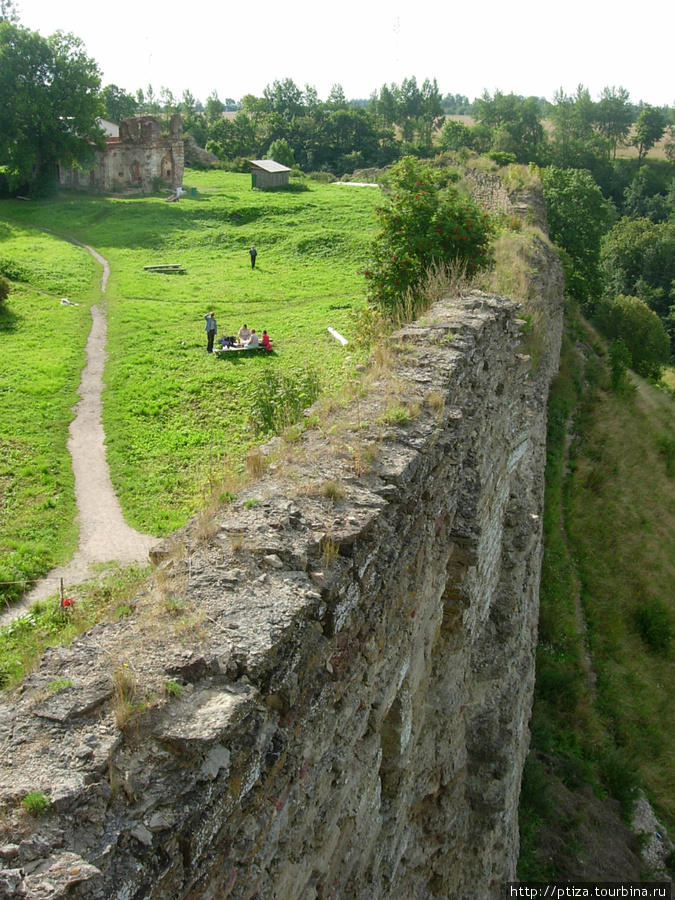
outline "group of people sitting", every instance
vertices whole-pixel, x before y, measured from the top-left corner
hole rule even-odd
[[[272,352],[272,343],[267,333],[264,329],[260,338],[254,329],[249,329],[245,323],[239,330],[237,336],[226,336],[218,339],[221,349],[255,349],[260,348]],[[207,353],[213,353],[214,340],[218,330],[214,312],[204,314],[205,324],[205,330],[207,334]]]
[[[254,349],[261,348],[267,351],[272,351],[272,346],[271,341],[265,329],[260,337],[254,329],[249,329],[245,322],[238,332],[237,336],[221,337],[219,342],[222,349],[239,348]]]

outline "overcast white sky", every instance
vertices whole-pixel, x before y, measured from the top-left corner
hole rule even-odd
[[[115,0],[106,4],[89,0],[16,0],[21,24],[46,36],[59,29],[79,36],[103,72],[103,84],[115,84],[131,93],[151,83],[156,93],[164,85],[179,97],[187,87],[202,102],[215,89],[222,101],[228,96],[238,101],[246,92],[258,95],[275,79],[292,78],[299,86],[314,85],[323,100],[334,83],[341,83],[348,98],[366,98],[383,84],[414,75],[419,82],[435,76],[441,93],[459,93],[473,99],[485,89],[551,98],[558,87],[571,94],[580,82],[589,88],[595,100],[604,86],[625,86],[633,101],[675,105],[675,83],[672,60],[675,31],[675,2],[666,0],[644,7],[597,0],[569,0],[565,4],[542,0],[463,2],[418,5],[410,0],[343,0],[331,3],[300,0],[287,4],[266,0],[197,4],[140,0]]]

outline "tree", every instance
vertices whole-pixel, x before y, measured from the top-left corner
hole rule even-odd
[[[357,168],[376,164],[379,150],[378,136],[371,118],[365,110],[361,109],[337,109],[324,119],[316,136],[316,147],[314,153],[314,162],[320,167],[340,175]]]
[[[446,119],[441,130],[440,145],[444,151],[455,151],[465,148],[471,149],[473,146],[473,140],[472,129],[463,123],[452,119]]]
[[[290,168],[295,165],[294,153],[287,141],[283,139],[279,139],[272,142],[265,157],[274,160]]]
[[[144,114],[156,115],[160,112],[160,107],[158,99],[154,91],[152,84],[148,84],[147,88],[145,92],[140,88],[136,91],[136,96],[138,104],[138,111]]]
[[[598,305],[594,319],[596,326],[611,340],[621,339],[629,351],[633,369],[639,374],[648,378],[659,379],[664,365],[669,361],[670,342],[663,324],[656,313],[652,310],[640,299],[633,296],[619,295],[613,298],[606,298]]]
[[[491,230],[487,214],[470,198],[464,196],[451,184],[438,188],[433,171],[423,166],[413,157],[405,157],[392,168],[391,181],[392,195],[377,212],[381,229],[372,246],[372,263],[365,271],[370,301],[392,310],[398,306],[409,291],[417,292],[429,268],[436,264],[446,264],[456,260],[464,262],[470,275],[488,263],[488,249]]]
[[[208,125],[213,126],[217,123],[222,120],[223,105],[219,98],[216,89],[207,98],[206,102],[205,115]]]
[[[97,64],[85,54],[82,42],[72,35],[58,32],[46,39],[34,32],[6,21],[0,21],[0,96],[4,99],[0,105],[0,165],[5,165],[10,182],[15,185],[30,181],[34,193],[54,182],[57,164],[69,165],[85,160],[91,153],[92,141],[102,141],[102,132],[96,121],[104,111],[100,93],[100,74]]]
[[[640,165],[645,156],[661,138],[665,131],[666,124],[662,114],[658,109],[649,105],[645,105],[639,115],[635,125],[635,132],[630,143],[638,149],[638,165]]]
[[[104,116],[108,120],[118,124],[124,118],[132,116],[135,114],[138,107],[138,102],[134,97],[115,85],[114,84],[105,86],[101,92],[101,97],[105,106]]]
[[[209,130],[211,136],[206,145],[206,149],[216,154],[220,159],[231,160],[241,157],[256,157],[256,134],[254,124],[245,112],[240,111],[233,119],[222,118]]]
[[[348,105],[347,100],[342,85],[337,83],[332,85],[332,87],[327,99],[326,105],[330,110],[347,109]]]
[[[588,172],[574,169],[565,170],[551,167],[541,170],[542,183],[551,238],[567,253],[569,262],[566,273],[567,288],[571,295],[583,303],[591,303],[599,297],[602,289],[602,277],[600,267],[600,254],[602,238],[609,228],[609,207],[596,183]]]
[[[632,219],[647,218],[654,222],[666,221],[672,208],[667,195],[668,184],[653,176],[660,174],[658,171],[645,165],[637,172],[632,180],[624,190],[624,198],[623,209],[624,215]]]
[[[164,115],[164,120],[168,129],[172,116],[180,111],[180,101],[175,97],[170,89],[164,86],[160,87],[160,102],[162,107],[162,111]]]
[[[469,115],[472,111],[472,105],[467,96],[459,94],[454,95],[449,93],[444,96],[442,100],[442,105],[444,112],[448,115]]]
[[[632,111],[629,92],[622,87],[617,88],[613,86],[604,88],[596,107],[596,119],[598,130],[607,140],[609,149],[615,159],[617,146],[625,141],[628,135],[632,121]]]
[[[0,21],[5,21],[17,24],[19,21],[18,11],[13,1],[14,0],[0,0]]]
[[[474,102],[474,114],[478,121],[492,130],[492,150],[513,153],[518,161],[527,162],[535,160],[544,141],[544,131],[541,121],[542,117],[539,99],[535,97],[524,98],[513,93],[506,95],[497,90],[492,98],[486,90],[482,97]]]
[[[303,92],[292,79],[287,78],[281,81],[276,80],[264,89],[263,95],[268,105],[268,110],[279,114],[289,119],[295,116],[304,115],[305,111]]]
[[[426,79],[420,89],[414,76],[403,80],[400,86],[393,83],[389,86],[383,85],[379,93],[375,92],[371,98],[369,110],[386,128],[396,124],[400,129],[404,141],[410,143],[416,139],[420,148],[430,150],[431,135],[438,127],[444,116],[440,93],[435,79]]]
[[[649,305],[665,321],[671,307],[675,302],[675,224],[669,223],[656,224],[645,218],[631,220],[623,217],[605,238],[602,244],[602,264],[608,291],[612,294],[624,294],[637,296]]]

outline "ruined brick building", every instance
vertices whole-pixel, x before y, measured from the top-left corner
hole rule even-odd
[[[184,147],[181,116],[175,115],[171,117],[168,135],[162,133],[161,123],[154,116],[141,116],[124,119],[120,122],[118,137],[108,136],[105,140],[105,148],[93,148],[91,168],[59,167],[58,182],[60,187],[97,191],[136,190],[150,192],[160,179],[169,187],[175,188],[182,185],[184,166]]]

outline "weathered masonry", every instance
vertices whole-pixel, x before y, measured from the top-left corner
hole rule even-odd
[[[119,137],[107,137],[105,149],[93,149],[93,165],[89,168],[73,168],[59,167],[58,180],[61,187],[73,189],[112,191],[137,190],[151,192],[159,181],[174,188],[182,185],[184,166],[184,149],[181,117],[175,114],[171,119],[168,135],[163,135],[160,122],[154,116],[142,116],[123,119],[119,127]]]
[[[502,297],[479,294],[445,300],[391,339],[391,359],[365,373],[358,400],[327,418],[320,412],[295,443],[275,441],[265,449],[269,466],[259,481],[212,519],[200,518],[172,536],[155,555],[155,581],[123,621],[98,626],[67,649],[52,649],[21,691],[0,706],[0,789],[14,837],[0,848],[0,880],[31,898],[85,897],[89,900],[314,900],[431,900],[435,898],[496,898],[514,872],[517,855],[517,805],[532,697],[540,567],[546,403],[550,381],[557,368],[562,325],[562,278],[557,260],[542,239],[533,266],[545,340],[536,368],[525,353],[517,305]],[[31,821],[15,813],[27,791],[43,791],[52,799],[49,816]],[[136,717],[124,701],[124,684],[150,705]],[[386,413],[390,406],[405,406],[410,418]]]

